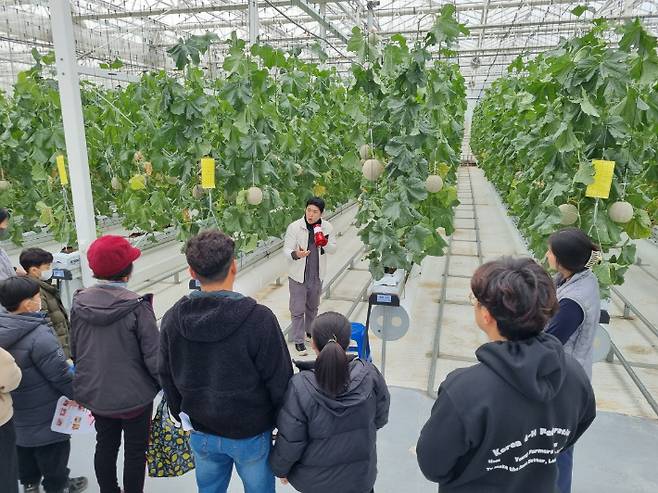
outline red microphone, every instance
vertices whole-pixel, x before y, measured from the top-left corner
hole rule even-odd
[[[314,235],[314,240],[316,247],[324,247],[328,244],[328,240],[323,233],[321,224],[317,223],[319,224],[314,225],[313,229]]]

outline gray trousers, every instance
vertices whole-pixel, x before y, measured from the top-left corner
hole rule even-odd
[[[305,339],[305,333],[311,333],[310,327],[318,312],[322,288],[322,281],[318,280],[302,283],[297,282],[289,277],[289,291],[290,295],[289,304],[292,325],[289,339],[296,344],[304,343]]]

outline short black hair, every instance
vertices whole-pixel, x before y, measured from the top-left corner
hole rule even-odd
[[[308,205],[313,205],[317,207],[323,213],[326,205],[325,202],[322,198],[315,196],[310,198],[306,201],[306,207],[310,206]]]
[[[532,259],[504,257],[498,260],[485,263],[477,269],[471,280],[471,290],[477,301],[489,311],[497,323],[500,334],[508,340],[515,341],[528,339],[541,333],[552,316],[557,312],[558,304],[554,283],[546,271]]]
[[[10,218],[11,216],[9,210],[5,208],[0,208],[0,222],[2,222],[5,220]]]
[[[49,252],[40,248],[27,248],[21,252],[19,259],[19,263],[27,273],[31,267],[40,267],[41,265],[53,263],[53,255]]]
[[[133,262],[121,271],[111,276],[105,277],[94,275],[95,278],[101,280],[118,282],[131,275],[133,271],[134,266]]]
[[[11,276],[0,283],[0,303],[8,312],[12,312],[16,311],[21,303],[25,300],[32,298],[40,292],[40,284],[35,280],[26,276]]]
[[[585,270],[593,251],[600,251],[600,246],[594,243],[587,234],[580,229],[573,227],[564,228],[554,233],[549,237],[548,242],[550,249],[553,253],[559,265],[571,272],[576,273]]]
[[[216,282],[225,280],[234,259],[235,247],[235,243],[233,239],[219,230],[206,230],[189,239],[185,248],[185,253],[188,264],[197,275],[201,284],[205,284],[209,282]]]

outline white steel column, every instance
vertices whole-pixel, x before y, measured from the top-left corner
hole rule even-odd
[[[258,9],[258,0],[248,0],[248,20],[249,41],[251,45],[257,43],[259,34]]]
[[[82,281],[85,286],[92,285],[93,279],[87,261],[86,254],[89,246],[96,237],[96,226],[90,178],[78,73],[70,2],[66,0],[49,0],[52,28],[53,42],[55,51],[57,72],[69,171],[79,249],[81,258]]]
[[[370,33],[373,29],[374,21],[373,6],[371,2],[367,2],[367,31]]]
[[[319,24],[320,29],[319,36],[321,37],[323,41],[323,46],[326,39],[326,25],[322,23]],[[321,17],[326,20],[326,4],[323,2],[319,4],[319,12]]]

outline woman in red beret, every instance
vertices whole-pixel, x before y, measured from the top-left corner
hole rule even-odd
[[[152,305],[152,295],[141,296],[126,288],[133,269],[133,263],[141,254],[140,250],[133,247],[124,237],[108,235],[99,238],[92,243],[87,254],[89,265],[98,283],[75,294],[72,305],[70,342],[72,358],[75,364],[74,389],[75,400],[93,412],[96,421],[97,441],[95,456],[95,470],[101,493],[119,493],[116,462],[123,433],[125,453],[124,458],[123,489],[124,493],[142,493],[144,487],[146,454],[153,401],[159,389],[157,378],[157,356],[159,345],[159,333]]]

